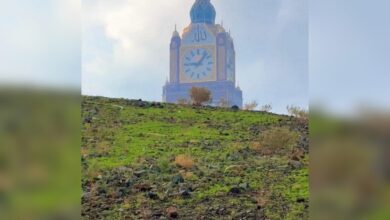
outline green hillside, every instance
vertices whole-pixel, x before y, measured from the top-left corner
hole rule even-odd
[[[82,108],[82,215],[84,219],[169,219],[173,218],[184,219],[308,219],[308,130],[306,121],[290,117],[261,112],[254,112],[222,108],[183,106],[170,104],[150,103],[138,100],[113,99],[98,97],[83,97]]]

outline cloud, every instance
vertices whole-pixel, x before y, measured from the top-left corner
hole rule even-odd
[[[165,79],[168,75],[169,59],[168,54],[169,42],[175,23],[182,27],[189,23],[188,10],[177,10],[184,8],[190,8],[192,2],[179,0],[163,1],[146,0],[142,1],[124,1],[120,0],[112,1],[86,1],[84,5],[83,20],[83,93],[98,93],[107,94],[112,88],[102,85],[103,90],[97,92],[90,86],[90,82],[95,80],[97,85],[98,83],[95,78],[99,76],[101,83],[106,82],[106,77],[115,78],[121,81],[128,80],[130,84],[137,81],[148,82],[153,82],[158,81],[160,86],[154,90],[157,94],[161,93],[161,87]],[[102,42],[105,42],[111,48],[102,47]],[[133,96],[142,96],[142,92],[133,94]],[[173,10],[177,12],[173,17],[172,15]],[[97,40],[95,36],[99,36]]]
[[[104,32],[105,36],[110,40],[113,45],[113,50],[111,56],[116,64],[126,66],[139,66],[148,65],[151,59],[159,58],[162,56],[155,53],[162,51],[166,53],[170,35],[173,31],[174,19],[185,20],[187,13],[179,13],[172,16],[171,11],[177,11],[177,8],[184,8],[189,6],[188,2],[176,0],[174,1],[159,1],[145,0],[143,1],[95,1],[85,6],[84,33],[93,27],[100,26]]]
[[[2,60],[0,68],[0,80],[2,83],[19,84],[27,84],[57,86],[63,86],[80,87],[80,70],[81,66],[80,55],[80,5],[74,0],[63,1],[59,0],[45,1],[36,1],[15,0],[13,1],[3,1],[0,10],[1,19],[0,20],[0,59]]]
[[[140,98],[148,100],[161,100],[162,87],[168,75],[169,67],[169,43],[175,22],[179,31],[190,23],[189,10],[195,0],[168,0],[164,1],[146,0],[83,0],[83,63],[82,90],[83,94],[108,96],[113,97]],[[232,29],[237,55],[237,75],[244,93],[244,98],[248,101],[255,99],[259,101],[272,100],[275,105],[284,106],[274,111],[283,112],[286,105],[296,103],[303,106],[307,106],[307,95],[304,91],[307,85],[299,85],[307,82],[306,64],[307,50],[305,39],[307,32],[307,13],[305,6],[308,0],[286,0],[264,1],[250,0],[246,1],[224,0],[213,0],[217,13],[217,21],[224,20],[225,26]]]
[[[283,34],[284,30],[289,28],[294,27],[295,24],[304,23],[308,23],[308,1],[306,0],[283,0],[281,1],[280,2],[280,6],[278,10],[277,19],[277,26],[276,30],[277,34]]]

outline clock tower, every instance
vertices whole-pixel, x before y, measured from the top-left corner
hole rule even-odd
[[[181,35],[176,31],[176,26],[171,39],[170,48],[170,70],[169,79],[163,88],[163,102],[175,103],[181,99],[189,100],[189,92],[192,87],[205,87],[211,91],[212,99],[212,105],[219,105],[222,103],[229,106],[237,105],[242,108],[242,91],[236,85],[235,50],[233,40],[229,32],[226,32],[223,26],[215,23],[216,12],[210,0],[196,0],[190,11],[191,23],[183,31]]]

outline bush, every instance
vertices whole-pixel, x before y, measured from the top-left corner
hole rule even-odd
[[[265,112],[269,112],[273,109],[272,108],[271,104],[268,104],[261,106],[260,110]]]
[[[211,92],[206,88],[196,87],[192,87],[190,91],[190,96],[193,104],[196,105],[202,105],[203,103],[210,102],[211,100]]]
[[[244,110],[252,111],[256,109],[258,105],[259,104],[255,101],[253,101],[244,105]]]
[[[194,164],[192,157],[187,155],[180,155],[176,156],[174,163],[179,166],[183,168],[188,169],[192,168]]]
[[[297,144],[298,140],[298,136],[297,132],[292,131],[291,132],[289,128],[285,127],[277,127],[269,129],[263,132],[260,137],[259,142],[254,142],[251,147],[255,150],[266,154],[276,153],[284,151],[292,152],[291,151],[295,144]]]
[[[295,106],[288,106],[286,107],[289,114],[293,116],[298,118],[307,119],[308,117],[308,111],[302,108]]]
[[[89,180],[91,180],[99,175],[101,170],[99,165],[97,161],[96,160],[92,160],[88,166],[87,170],[86,171],[86,175]]]
[[[222,98],[219,102],[219,106],[225,108],[226,108],[230,107],[229,103],[226,99]]]

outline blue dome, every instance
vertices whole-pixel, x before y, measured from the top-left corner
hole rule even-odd
[[[196,1],[192,7],[191,10],[190,14],[192,23],[200,23],[215,24],[215,22],[216,12],[214,7],[210,2],[210,0],[196,0]]]

